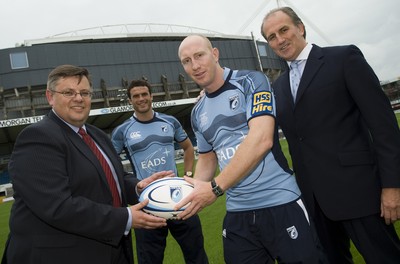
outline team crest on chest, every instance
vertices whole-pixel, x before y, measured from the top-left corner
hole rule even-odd
[[[168,126],[165,125],[161,126],[161,128],[162,132],[167,133],[168,131]]]
[[[234,96],[229,97],[229,102],[231,111],[232,110],[236,110],[239,104],[239,97],[238,95],[234,95]]]

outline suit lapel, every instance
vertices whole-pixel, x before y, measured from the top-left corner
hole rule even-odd
[[[98,159],[89,147],[74,130],[62,121],[57,115],[50,111],[48,117],[62,127],[66,135],[71,142],[76,148],[80,152],[93,164],[98,172],[99,177],[102,182],[109,188],[105,173]],[[121,190],[122,203],[125,204],[126,199],[123,192],[124,184],[123,180],[121,176],[124,172],[120,168],[118,162],[120,162],[115,154],[108,144],[104,141],[102,136],[97,133],[90,125],[86,124],[86,128],[88,133],[99,146],[109,159],[115,170]],[[110,194],[111,196],[111,189]]]
[[[288,98],[290,98],[293,102],[292,97],[290,86],[290,83],[289,70],[285,72],[285,76],[284,81],[285,83],[283,85],[284,89],[283,90],[284,95]]]
[[[323,55],[322,50],[319,46],[313,45],[313,47],[310,53],[305,66],[301,79],[297,93],[295,104],[296,105],[300,100],[303,95],[307,89],[320,68],[323,64]],[[289,77],[286,79],[289,80]],[[289,86],[290,88],[290,83]]]
[[[290,82],[289,71],[290,71],[289,69],[282,74],[284,74],[284,78],[282,78],[282,85],[280,86],[282,90],[284,96],[286,100],[288,100],[292,106],[293,108],[294,104],[293,99],[290,86]]]
[[[89,125],[86,125],[86,128],[88,133],[93,139],[105,154],[108,158],[112,164],[118,175],[117,167],[116,164],[120,162],[120,161],[115,158],[115,154],[113,149],[110,149],[109,145],[105,142],[103,137],[99,136]]]
[[[124,172],[119,170],[121,162],[117,157],[119,157],[114,153],[114,149],[110,149],[109,145],[104,141],[104,137],[100,136],[96,131],[91,128],[91,126],[86,124],[86,128],[88,133],[98,145],[108,158],[110,161],[115,171],[118,181],[119,185],[122,191],[124,185],[122,177],[119,176],[124,174]],[[106,183],[108,187],[109,186],[104,172],[102,168],[100,167],[101,171],[104,175],[103,179]],[[124,193],[121,191],[122,202],[124,203],[125,198],[124,197]],[[99,162],[96,163],[100,164]],[[96,159],[97,161],[97,156]]]
[[[57,115],[52,112],[54,111],[50,111],[48,115],[48,117],[54,121],[60,126],[62,127],[66,135],[71,142],[76,148],[76,149],[84,155],[96,168],[102,181],[108,186],[108,184],[103,168],[102,168],[100,163],[95,155],[92,151],[87,145],[74,130],[62,121]]]

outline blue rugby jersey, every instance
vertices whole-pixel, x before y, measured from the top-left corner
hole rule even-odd
[[[117,152],[121,153],[123,149],[127,149],[132,163],[135,169],[138,179],[143,179],[150,176],[154,173],[164,170],[172,170],[177,174],[174,149],[174,141],[181,142],[189,138],[179,122],[175,117],[156,112],[154,112],[154,116],[152,120],[146,122],[142,122],[138,120],[133,116],[115,129],[112,134],[112,142]]]
[[[265,75],[261,72],[241,70],[233,70],[224,68],[224,85],[214,93],[206,93],[194,107],[191,116],[192,127],[196,137],[199,153],[216,152],[219,166],[221,171],[229,163],[239,145],[247,135],[249,130],[248,121],[253,118],[263,115],[269,115],[275,117],[275,102],[269,82]],[[249,175],[241,180],[237,185],[227,190],[226,201],[228,211],[246,211],[280,205],[298,199],[300,195],[300,191],[280,147],[279,142],[277,125],[275,125],[274,145],[272,149]]]

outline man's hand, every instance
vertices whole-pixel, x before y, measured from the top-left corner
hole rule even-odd
[[[400,188],[384,188],[382,189],[381,200],[381,217],[385,218],[386,225],[387,224],[393,223],[400,219]]]
[[[136,192],[139,197],[140,194],[144,188],[152,182],[159,179],[166,177],[174,177],[175,175],[173,171],[171,170],[169,171],[163,171],[155,173],[149,177],[146,178],[139,182],[136,186]]]
[[[167,225],[165,219],[158,217],[146,213],[141,209],[144,207],[148,204],[149,200],[147,199],[143,201],[142,202],[128,208],[131,210],[132,216],[132,228],[136,228],[153,229],[163,227]]]
[[[191,183],[194,187],[193,191],[185,198],[176,205],[174,209],[178,210],[187,204],[189,204],[185,210],[178,215],[178,219],[182,219],[185,220],[202,210],[202,209],[216,201],[217,197],[212,191],[211,184],[212,183],[208,182],[200,181],[186,176],[184,178],[187,182]]]

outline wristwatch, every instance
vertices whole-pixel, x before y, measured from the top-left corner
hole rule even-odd
[[[189,177],[192,177],[193,175],[194,174],[190,171],[186,171],[188,172],[185,172],[185,175]]]
[[[224,193],[224,192],[216,183],[214,179],[211,181],[211,185],[213,193],[218,197],[223,195]]]

